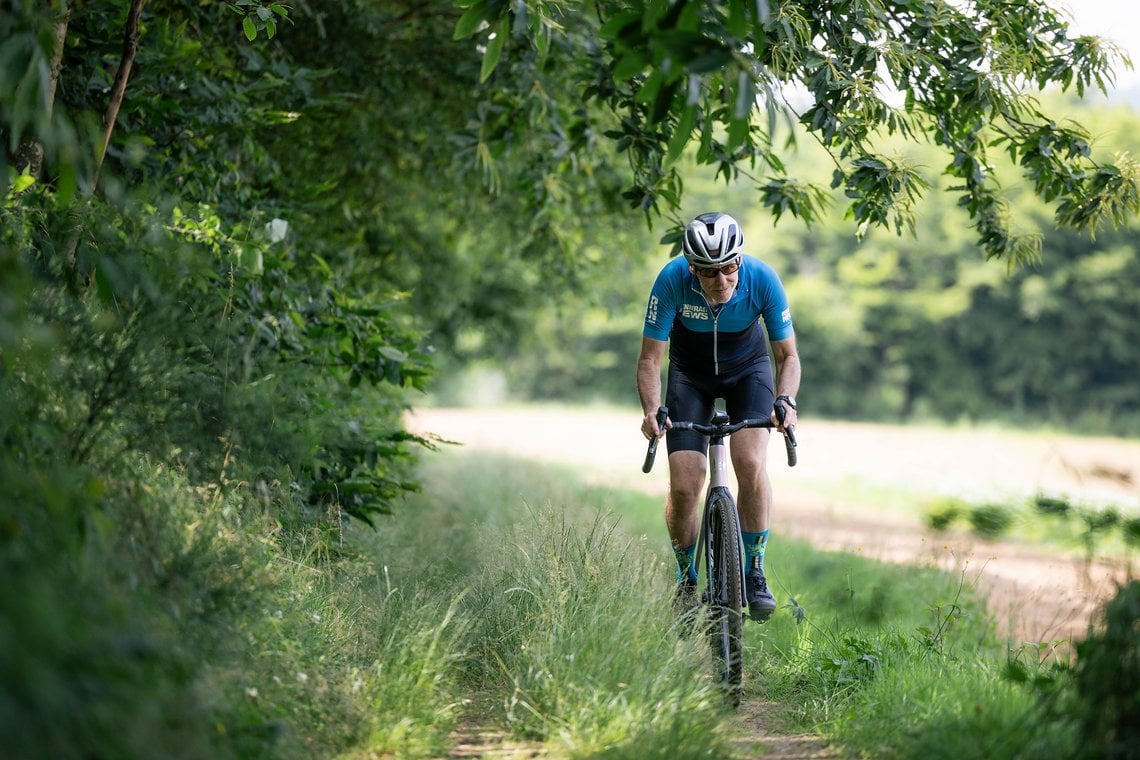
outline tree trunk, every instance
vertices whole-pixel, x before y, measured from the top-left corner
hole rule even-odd
[[[61,69],[63,52],[71,9],[70,5],[65,1],[62,5],[61,12],[54,25],[53,46],[51,53],[48,90],[46,94],[47,112],[49,119],[54,108],[54,101]],[[41,142],[34,140],[24,140],[18,147],[14,156],[14,165],[18,172],[25,173],[38,178],[43,168],[44,150]]]

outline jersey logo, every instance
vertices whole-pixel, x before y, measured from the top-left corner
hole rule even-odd
[[[646,317],[646,322],[654,325],[657,323],[658,301],[658,297],[654,295],[650,297]]]
[[[788,307],[781,312],[781,318],[784,323],[787,323],[791,321],[790,310]]]
[[[682,317],[697,320],[708,320],[710,317],[706,307],[702,305],[686,303],[682,305]]]

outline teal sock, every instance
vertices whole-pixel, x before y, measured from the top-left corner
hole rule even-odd
[[[746,569],[751,570],[758,569],[763,571],[764,567],[764,557],[767,540],[770,532],[766,530],[761,532],[742,532],[742,537],[745,548],[746,558]]]
[[[674,551],[678,566],[677,573],[677,579],[678,583],[682,582],[686,576],[691,583],[695,584],[697,581],[697,576],[696,569],[693,562],[695,553],[696,546],[695,544],[686,548],[681,548],[674,546]]]

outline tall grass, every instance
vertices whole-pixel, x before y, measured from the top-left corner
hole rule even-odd
[[[711,683],[704,641],[676,633],[669,610],[671,567],[658,499],[575,484],[573,472],[450,452],[429,465],[425,500],[442,500],[453,520],[468,507],[485,533],[472,526],[458,530],[466,542],[465,562],[479,566],[462,607],[471,617],[470,659],[462,682],[470,689],[495,695],[493,716],[519,735],[574,756],[733,756],[734,716]],[[783,607],[767,626],[746,625],[746,698],[773,700],[768,723],[823,735],[842,755],[877,757],[1069,757],[1077,739],[1073,721],[1063,717],[1047,694],[1067,688],[1067,672],[1033,662],[1030,675],[1011,667],[1016,654],[995,638],[980,596],[959,575],[927,567],[897,567],[846,554],[815,552],[802,543],[775,540],[769,552],[769,574]],[[486,504],[474,482],[490,484]],[[620,521],[607,509],[620,504]],[[533,504],[545,493],[550,503]]]
[[[373,529],[329,515],[305,531],[286,530],[263,500],[282,491],[239,481],[195,486],[182,474],[139,459],[129,483],[11,480],[13,496],[43,499],[46,509],[15,523],[3,523],[5,593],[0,596],[0,745],[18,757],[440,757],[449,753],[457,727],[504,731],[554,757],[740,757],[738,716],[713,680],[705,639],[676,624],[671,609],[673,568],[657,497],[582,485],[574,471],[450,450],[425,456],[420,473],[425,487]],[[993,638],[980,601],[959,575],[876,563],[857,556],[819,552],[775,536],[768,552],[769,575],[782,606],[766,626],[746,625],[745,700],[771,700],[764,717],[770,727],[819,733],[847,756],[950,758],[1067,758],[1098,724],[1093,697],[1077,697],[1065,668],[1042,666],[1029,650],[1012,652]],[[1114,687],[1109,673],[1135,658],[1133,618],[1122,612],[1114,630],[1125,643],[1103,645],[1081,688],[1101,702]],[[43,529],[72,515],[71,501],[98,492],[102,508],[71,538],[83,551],[48,551],[68,534]],[[1133,725],[1135,699],[1121,692],[1110,724]]]
[[[575,757],[707,757],[727,754],[725,699],[709,674],[705,643],[676,630],[669,604],[669,575],[656,552],[615,527],[614,518],[581,501],[582,492],[567,475],[491,458],[451,454],[425,468],[426,492],[413,502],[414,524],[398,528],[427,559],[426,584],[442,583],[461,598],[460,614],[468,625],[463,683],[470,694],[491,697],[482,717],[502,725],[520,738],[541,742],[552,752]],[[543,492],[549,497],[540,504],[527,500]]]

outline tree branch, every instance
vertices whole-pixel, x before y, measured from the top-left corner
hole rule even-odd
[[[119,66],[113,83],[110,100],[103,120],[104,130],[104,141],[96,163],[92,187],[93,193],[98,182],[98,177],[124,97],[132,66],[138,50],[139,24],[142,10],[145,0],[132,0],[124,33],[123,48]]]

